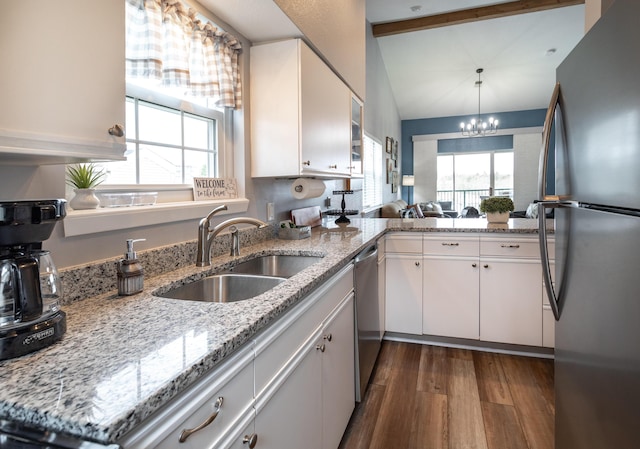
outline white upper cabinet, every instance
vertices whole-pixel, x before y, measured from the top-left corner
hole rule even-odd
[[[250,79],[252,171],[252,177],[302,176],[349,177],[351,173],[351,110],[352,98],[350,90],[310,48],[299,39],[295,39],[251,47],[251,74]]]
[[[125,147],[124,137],[111,135],[108,130],[116,125],[125,126],[125,2],[106,0],[62,0],[54,2],[35,0],[21,0],[7,3],[0,15],[0,58],[3,68],[0,72],[0,163],[32,165],[64,163],[86,160],[98,160],[123,159]]]

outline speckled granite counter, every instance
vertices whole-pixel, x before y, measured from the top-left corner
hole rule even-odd
[[[519,233],[524,234],[537,233],[538,229],[538,220],[518,218],[509,220],[507,224],[489,224],[485,218],[460,218],[456,219],[446,218],[423,218],[421,219],[389,219],[387,223],[387,230],[392,231],[437,232],[471,232],[494,233]],[[547,226],[548,232],[553,232],[553,220],[547,220]]]
[[[145,280],[145,292],[129,297],[119,297],[112,291],[63,306],[68,318],[68,331],[61,342],[38,352],[18,359],[0,362],[0,417],[106,443],[115,442],[161,406],[282,314],[286,310],[342,268],[365,246],[389,230],[479,232],[535,232],[536,220],[511,220],[507,229],[488,230],[486,221],[481,219],[428,219],[414,220],[356,219],[346,228],[337,228],[330,219],[325,227],[314,228],[310,239],[292,241],[275,239],[242,248],[240,257],[221,256],[214,258],[212,267],[202,268],[191,266]],[[226,268],[232,263],[259,254],[291,254],[324,255],[323,259],[264,294],[241,302],[222,304],[173,300],[154,296],[153,292],[186,279],[194,280]]]

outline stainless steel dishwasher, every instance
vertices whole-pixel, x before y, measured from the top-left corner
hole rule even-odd
[[[355,259],[355,294],[356,310],[357,346],[356,356],[357,360],[356,369],[358,382],[356,382],[356,401],[360,402],[364,396],[369,379],[377,358],[381,343],[379,311],[377,253],[377,242],[363,250]]]

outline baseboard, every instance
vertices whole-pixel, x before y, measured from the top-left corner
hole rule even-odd
[[[417,335],[392,332],[385,332],[383,339],[385,340],[448,347],[480,351],[541,358],[554,359],[554,349],[550,348],[489,342],[447,337],[442,337],[430,335]]]

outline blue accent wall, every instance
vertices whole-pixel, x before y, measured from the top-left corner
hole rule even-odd
[[[468,121],[475,116],[457,116],[422,119],[402,120],[401,125],[401,141],[402,145],[401,174],[413,174],[413,136],[420,135],[450,133],[460,132],[460,124]],[[488,137],[476,138],[447,139],[438,142],[438,152],[462,152],[498,150],[508,148],[513,148],[513,136],[486,136]],[[537,110],[516,111],[490,114],[495,118],[499,119],[499,129],[505,129],[536,127],[543,126],[546,113],[546,109],[535,109]],[[547,178],[547,192],[552,194],[555,190],[555,181],[554,154],[553,147],[550,154],[549,167]],[[402,195],[405,200],[408,196],[408,187],[402,187]],[[488,120],[489,114],[481,114],[482,120]]]

